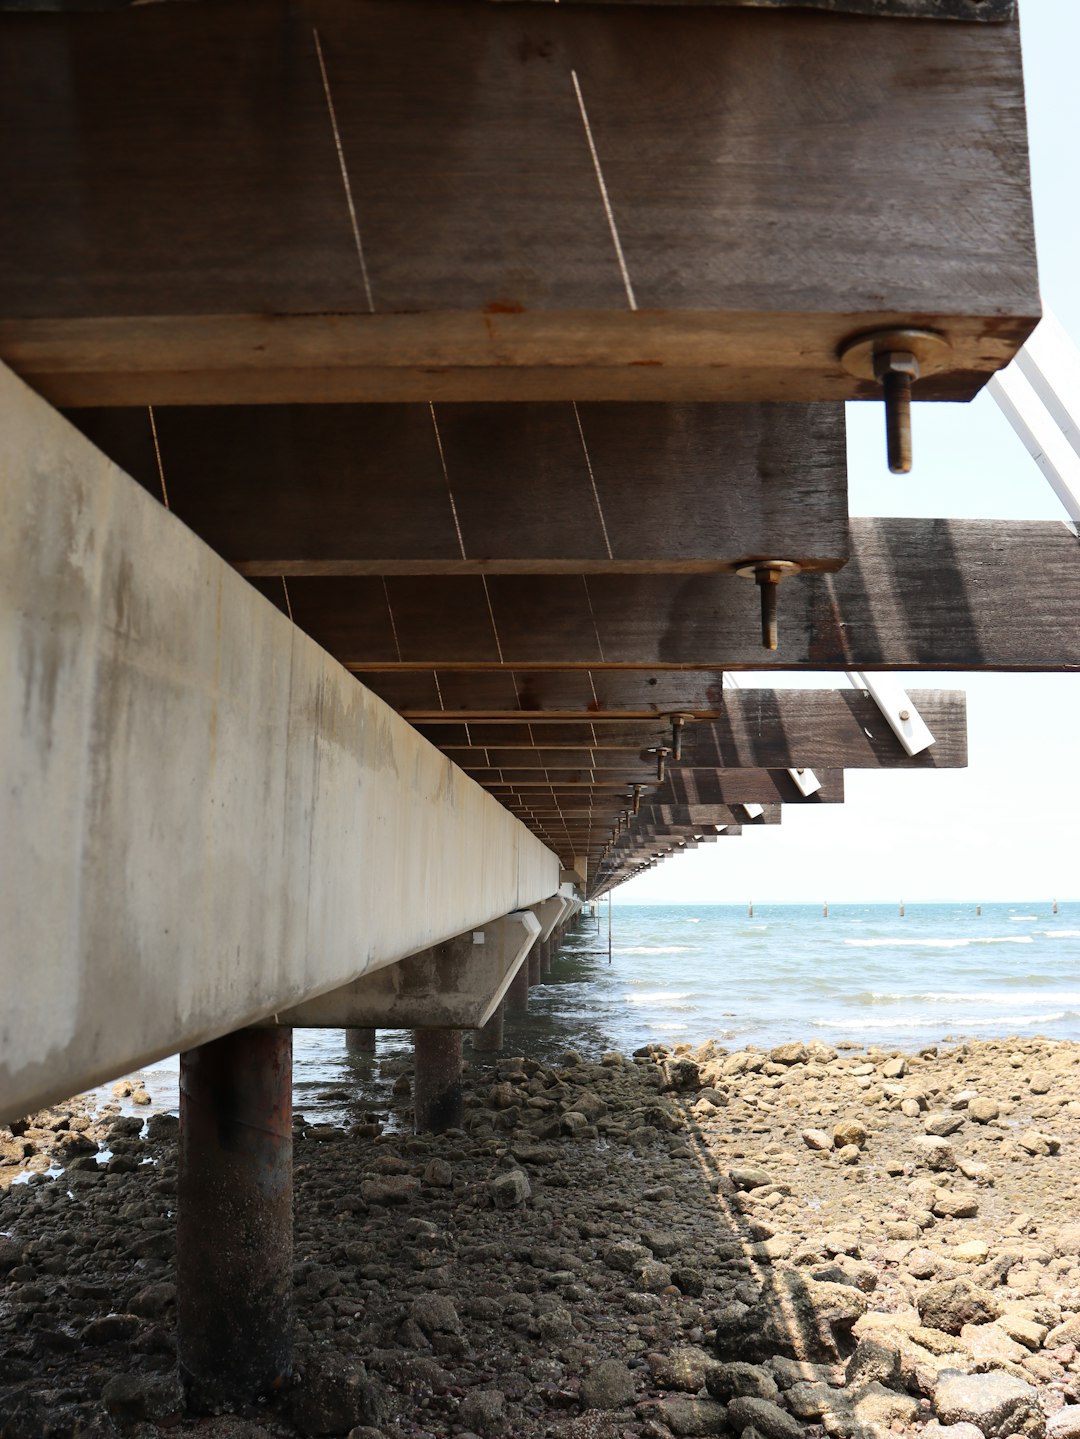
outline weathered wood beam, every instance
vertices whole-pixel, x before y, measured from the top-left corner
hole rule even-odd
[[[0,355],[52,402],[69,406],[544,399],[847,399],[876,389],[844,371],[837,350],[854,333],[913,321],[948,336],[948,369],[918,382],[923,398],[966,399],[1015,352],[1039,315],[1017,27],[915,24],[790,10],[492,5],[436,0],[399,0],[266,0],[243,4],[137,6],[103,15],[1,15],[0,88],[9,143],[0,159]]]
[[[702,573],[734,570],[750,558],[783,556],[808,569],[838,569],[848,555],[845,429],[841,405],[563,404],[283,406],[177,409],[147,408],[73,411],[68,416],[104,452],[160,499],[224,558],[247,576],[300,577],[499,574]]]
[[[956,768],[967,764],[966,697],[961,690],[911,690],[910,697],[936,739],[934,745],[911,758],[904,752],[868,693],[851,690],[788,690],[748,689],[724,691],[720,718],[684,726],[682,764],[690,768]],[[624,764],[650,747],[671,746],[671,729],[662,719],[649,726],[608,725],[551,726],[523,721],[517,725],[475,723],[468,726],[418,726],[421,732],[468,773],[478,764],[524,768],[569,766],[605,769]],[[668,757],[669,768],[681,767]]]
[[[732,575],[663,576],[509,577],[385,581],[296,581],[289,589],[297,622],[400,710],[415,720],[493,718],[546,710],[587,721],[597,714],[685,711],[715,717],[720,701],[711,681],[664,678],[662,672],[725,669],[1072,671],[1080,667],[1080,545],[1065,523],[947,519],[851,519],[851,560],[836,574],[801,575],[784,581],[779,592],[779,650],[760,648],[757,591],[751,582]],[[395,642],[389,614],[401,617]]]

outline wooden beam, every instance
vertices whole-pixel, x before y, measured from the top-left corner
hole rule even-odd
[[[694,573],[731,571],[753,557],[783,556],[808,569],[838,569],[848,555],[845,430],[842,406],[821,404],[561,404],[170,407],[147,408],[73,411],[68,416],[99,448],[160,499],[164,481],[171,510],[246,576],[394,576],[513,574]]]
[[[911,690],[910,697],[935,737],[935,744],[912,758],[906,755],[872,699],[862,690],[725,690],[719,719],[688,724],[683,731],[683,764],[690,768],[956,768],[967,764],[966,695],[956,690]],[[651,746],[671,746],[671,730],[660,718],[654,724],[548,725],[528,722],[491,724],[449,725],[418,726],[421,732],[468,773],[477,763],[521,768],[568,765],[605,769],[635,757]],[[667,764],[671,769],[680,768],[669,758]]]
[[[444,0],[397,0],[224,1],[211,7],[138,6],[99,15],[1,15],[0,80],[5,132],[19,138],[0,155],[0,355],[53,403],[71,406],[457,400],[839,400],[874,392],[840,365],[837,348],[856,332],[912,321],[943,332],[952,344],[948,371],[918,382],[923,398],[966,399],[1017,350],[1039,314],[1018,37],[1015,25],[934,25],[783,10],[490,5]]]
[[[432,580],[341,580],[298,580],[288,588],[297,622],[412,720],[506,717],[548,709],[586,722],[592,715],[684,710],[715,718],[721,700],[715,682],[662,672],[734,669],[1072,671],[1080,667],[1080,545],[1064,523],[941,519],[852,519],[850,561],[838,574],[802,575],[783,581],[779,596],[779,650],[760,648],[757,588],[733,575],[589,577],[512,576]],[[280,582],[259,581],[283,608]],[[398,618],[396,647],[389,609]]]

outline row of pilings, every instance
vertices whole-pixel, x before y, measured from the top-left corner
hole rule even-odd
[[[245,1028],[181,1054],[177,1213],[177,1345],[180,1376],[189,1410],[194,1413],[241,1411],[274,1398],[291,1384],[293,1340],[292,1123],[292,1030],[288,1028]],[[414,1029],[414,1131],[440,1134],[463,1123],[463,1030],[440,1028]],[[526,1010],[529,990],[547,976],[565,930],[594,922],[590,916],[576,915],[545,939],[537,938],[505,996],[483,1029],[471,1031],[473,1052],[496,1053],[502,1048],[506,1014]],[[346,1045],[355,1053],[374,1053],[375,1030],[346,1030]]]

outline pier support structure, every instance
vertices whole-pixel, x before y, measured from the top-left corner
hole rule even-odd
[[[504,998],[484,1025],[472,1032],[472,1048],[475,1053],[496,1053],[503,1047],[504,1022],[508,999]]]
[[[530,981],[529,960],[527,956],[521,963],[506,993],[506,1009],[512,1013],[524,1013],[527,1009]]]
[[[449,1129],[461,1127],[463,1116],[462,1069],[462,1030],[447,1028],[431,1028],[415,1030],[414,1129],[418,1132],[442,1133]]]
[[[352,1027],[345,1030],[345,1036],[346,1048],[349,1053],[360,1055],[374,1055],[376,1048],[376,1029],[372,1027]]]
[[[206,1414],[270,1399],[287,1385],[292,1367],[292,1034],[290,1029],[245,1028],[180,1054],[180,1113],[177,1245],[178,1354],[180,1374],[189,1408]]]

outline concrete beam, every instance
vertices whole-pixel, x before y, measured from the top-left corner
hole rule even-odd
[[[5,778],[0,804],[4,857],[0,870],[0,986],[0,1120],[14,1117],[177,1050],[186,1050],[557,892],[559,858],[299,630],[5,368],[0,367],[0,748]]]
[[[509,914],[471,934],[472,944],[459,945],[452,941],[425,950],[391,966],[374,971],[345,986],[277,1015],[278,1023],[294,1027],[459,1028],[481,1028],[496,1009],[541,930],[540,921],[528,910]]]

